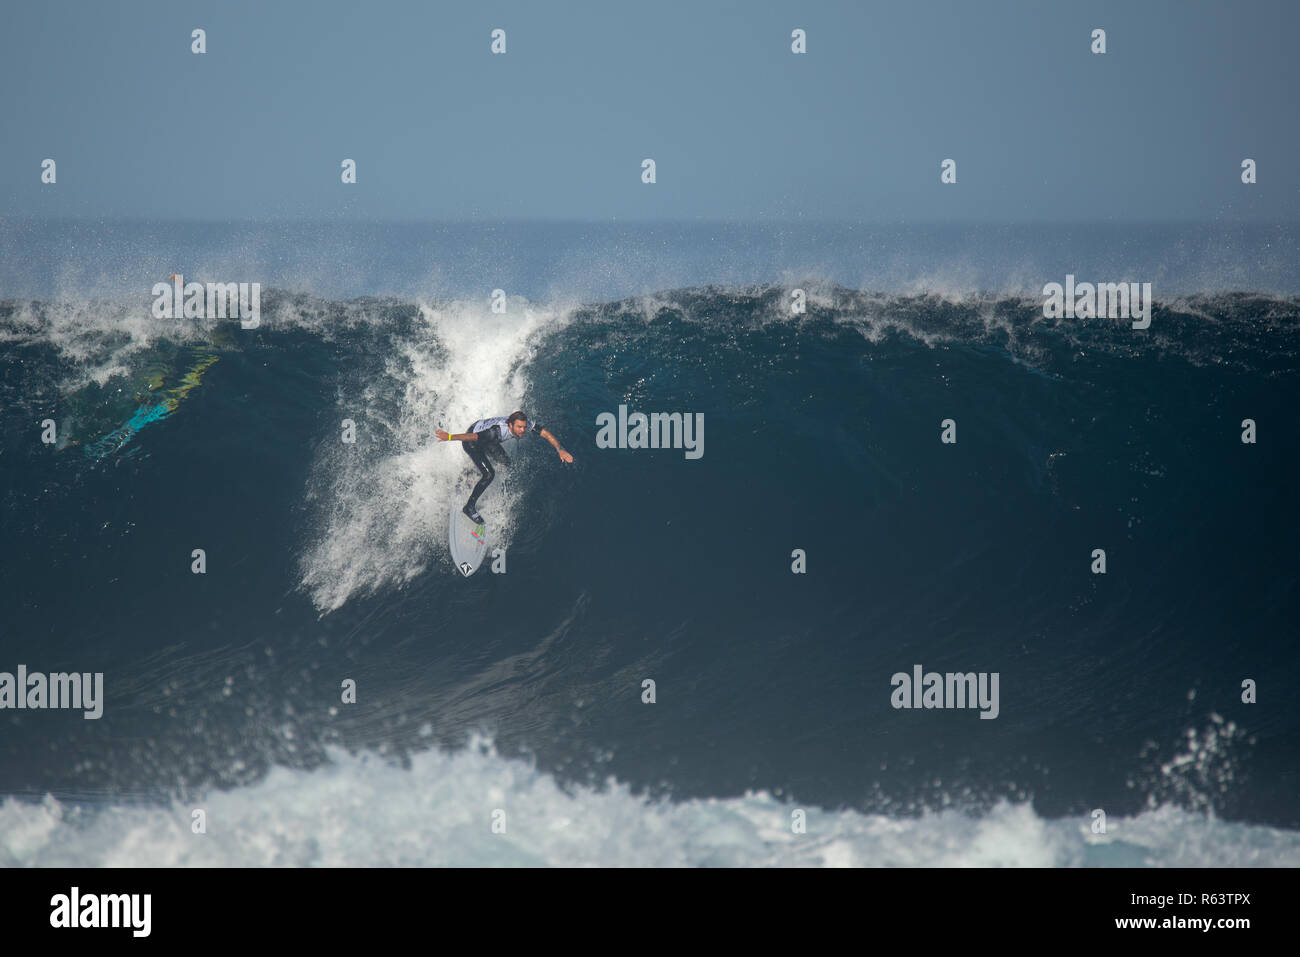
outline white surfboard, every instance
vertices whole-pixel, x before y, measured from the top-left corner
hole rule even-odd
[[[484,524],[476,524],[462,512],[464,502],[462,498],[453,502],[449,515],[449,545],[453,562],[463,575],[467,577],[473,574],[481,564],[487,552],[487,530]]]

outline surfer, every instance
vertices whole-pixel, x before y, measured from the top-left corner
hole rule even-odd
[[[494,479],[495,473],[489,457],[506,467],[510,463],[501,443],[507,438],[519,439],[528,431],[536,432],[556,449],[562,461],[570,464],[574,457],[562,448],[555,436],[532,420],[528,419],[522,411],[516,411],[509,416],[481,419],[473,423],[465,433],[452,434],[440,429],[434,432],[439,441],[461,441],[465,451],[482,475],[462,510],[475,524],[484,524],[476,509],[476,502]]]

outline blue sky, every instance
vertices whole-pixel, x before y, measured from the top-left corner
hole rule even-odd
[[[1299,59],[1291,48],[1300,26],[1300,4],[1283,2],[859,2],[568,2],[474,3],[56,2],[6,5],[0,43],[0,215],[43,218],[449,220],[852,220],[868,222],[1293,221],[1300,217]],[[1247,156],[1259,163],[1259,184],[1241,185],[1239,163]],[[48,156],[57,161],[58,184],[41,185],[40,163]],[[1107,30],[1107,54],[1088,51],[1093,27]],[[339,182],[344,157],[358,161],[358,184]],[[506,29],[508,53],[490,54],[490,31]],[[206,29],[208,53],[190,53],[190,30]],[[940,184],[940,162],[957,160],[957,185]],[[808,54],[789,52],[794,28],[807,30]],[[640,183],[641,160],[657,161],[657,184]]]

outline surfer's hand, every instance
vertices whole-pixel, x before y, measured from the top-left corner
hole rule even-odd
[[[558,453],[563,462],[572,463],[573,459],[573,456],[565,450],[560,449]]]
[[[447,441],[449,438],[449,433],[444,430],[439,429],[435,431],[435,436],[438,440],[443,441]]]

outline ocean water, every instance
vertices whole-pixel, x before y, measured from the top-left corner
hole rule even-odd
[[[240,225],[6,222],[0,225],[0,671],[104,672],[104,713],[0,709],[0,864],[70,864],[1293,865],[1300,864],[1300,709],[1296,708],[1300,509],[1291,486],[1300,464],[1300,232],[1289,226],[888,227],[707,224]],[[446,515],[471,464],[432,433],[519,408],[549,427],[576,459],[565,465],[544,441],[527,435],[482,503],[506,556],[506,573],[461,578],[446,553]],[[194,281],[261,281],[261,324],[152,318],[150,287],[175,271]],[[1151,281],[1156,305],[1149,330],[1110,319],[1044,319],[1041,288],[1070,274],[1082,281]],[[620,410],[704,415],[703,451],[598,448],[597,417]],[[998,673],[999,710],[894,708],[891,677],[924,671]],[[196,808],[208,813],[208,833],[190,833]],[[939,442],[947,418],[957,422],[957,444]],[[1106,574],[1091,573],[1095,548],[1106,549]],[[1240,441],[1245,418],[1257,422],[1257,443]],[[788,308],[794,288],[807,295],[806,314]],[[807,574],[792,574],[793,550],[805,550]]]

